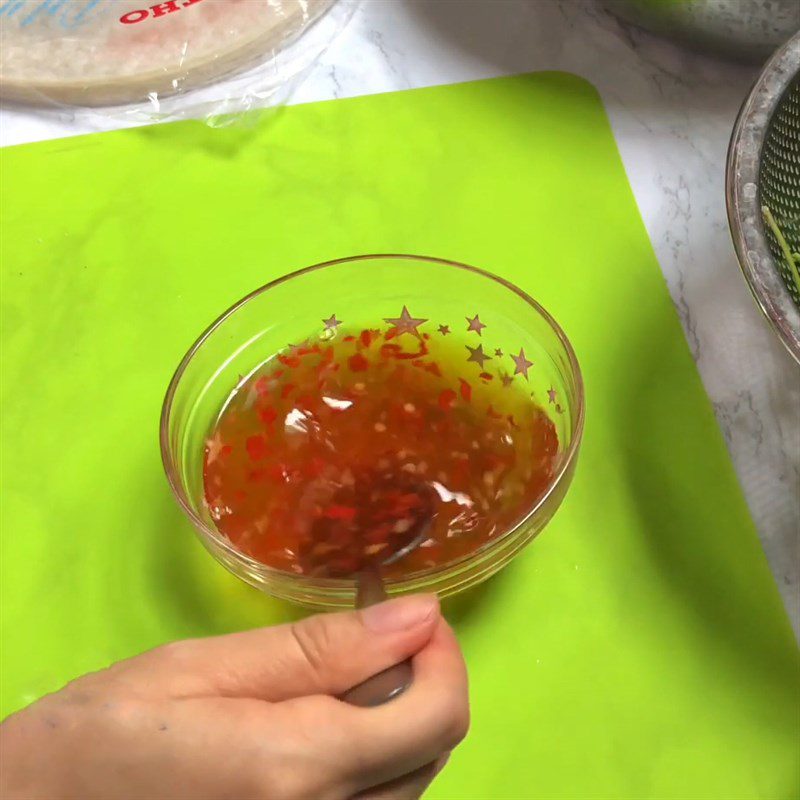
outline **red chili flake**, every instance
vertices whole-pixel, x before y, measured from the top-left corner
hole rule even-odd
[[[319,345],[314,345],[309,347],[307,346],[302,346],[298,348],[296,352],[298,356],[302,357],[308,355],[319,353],[320,351]]]
[[[450,410],[456,402],[457,397],[456,392],[451,389],[445,389],[440,394],[438,400],[438,404],[440,408],[446,411]]]
[[[396,353],[401,351],[400,345],[390,344],[387,343],[382,345],[380,349],[380,353],[381,357],[386,358],[392,358],[396,357]],[[387,336],[388,339],[388,333]]]
[[[357,353],[348,359],[348,364],[351,371],[356,372],[362,372],[367,370],[369,366],[369,362],[361,353]]]
[[[255,382],[254,386],[258,394],[262,396],[268,394],[270,386],[270,379],[266,376],[262,376]]]
[[[289,368],[297,368],[300,364],[300,358],[296,356],[279,355],[278,360],[285,366]]]
[[[356,515],[356,510],[354,507],[341,505],[332,505],[323,511],[323,516],[329,519],[335,519],[349,521],[353,520]]]
[[[258,413],[261,420],[265,425],[272,425],[277,418],[277,412],[272,406],[268,406],[263,408],[259,409]]]
[[[294,389],[295,385],[290,383],[286,384],[282,387],[281,394],[281,398],[285,399]]]
[[[399,352],[396,353],[395,358],[402,360],[412,360],[417,359],[421,356],[427,355],[427,350],[423,345],[418,352],[414,353],[410,353],[402,351],[402,349],[398,348]]]
[[[459,378],[460,386],[460,394],[463,399],[468,402],[471,400],[472,393],[472,389],[469,383],[463,379]]]
[[[230,455],[233,450],[233,446],[229,444],[225,444],[220,450],[220,457],[224,458]]]
[[[493,379],[493,377],[490,373],[486,372],[481,372],[479,376],[482,381],[487,382],[487,383]]]
[[[349,343],[355,341],[355,336],[351,335],[346,335],[348,336],[343,337],[343,341]]]
[[[420,349],[416,352],[405,352],[400,345],[394,344],[385,344],[381,346],[380,353],[383,358],[392,358],[400,360],[415,360],[428,354],[428,349],[424,343],[420,341]]]
[[[322,353],[322,362],[327,363],[332,361],[334,357],[334,351],[333,347],[327,347]]]
[[[443,376],[439,367],[435,362],[431,362],[425,366],[426,371],[438,377]]]
[[[360,339],[361,345],[365,348],[369,348],[372,342],[373,335],[370,330],[365,329],[361,331],[360,335]]]
[[[271,374],[271,378],[275,380],[281,379],[279,378],[283,376],[283,375],[285,371],[282,369],[275,369]]]
[[[246,443],[246,449],[251,460],[256,461],[263,459],[267,454],[268,449],[264,438],[260,435],[254,435],[247,438]]]

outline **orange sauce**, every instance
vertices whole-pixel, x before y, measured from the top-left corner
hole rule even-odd
[[[431,568],[472,552],[521,520],[546,490],[556,470],[559,443],[554,423],[524,388],[523,378],[485,372],[483,363],[469,363],[472,351],[452,336],[405,333],[388,330],[334,331],[278,354],[240,382],[232,392],[207,440],[204,457],[205,501],[217,527],[238,549],[270,567],[302,574],[325,574],[327,558],[340,574],[363,567],[363,558],[378,556],[396,530],[408,528],[415,509],[414,486],[425,485],[433,498],[433,517],[422,544],[385,571],[389,578]],[[392,496],[393,509],[382,515],[364,506],[379,496],[368,489],[374,480],[399,484]]]

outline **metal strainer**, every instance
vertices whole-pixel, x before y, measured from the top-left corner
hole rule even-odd
[[[768,207],[792,253],[800,252],[800,32],[770,59],[741,109],[733,132],[728,155],[726,183],[728,219],[739,263],[756,300],[783,343],[796,361],[800,364],[800,295],[793,280],[791,270],[777,239],[765,223],[762,208]]]

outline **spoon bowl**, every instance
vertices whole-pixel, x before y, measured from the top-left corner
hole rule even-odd
[[[435,517],[436,494],[428,484],[402,471],[380,472],[374,469],[354,470],[347,483],[331,490],[322,490],[328,499],[318,504],[321,508],[299,553],[306,574],[329,578],[350,578],[362,572],[371,572],[398,562],[424,541]],[[311,487],[310,492],[320,491],[319,487]]]

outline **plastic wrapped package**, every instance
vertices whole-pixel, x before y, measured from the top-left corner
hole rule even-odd
[[[46,108],[88,109],[106,116],[159,120],[206,115],[213,118],[275,103],[287,95],[297,80],[320,55],[351,16],[355,0],[167,0],[146,6],[147,0],[0,0],[0,96],[4,101]]]

